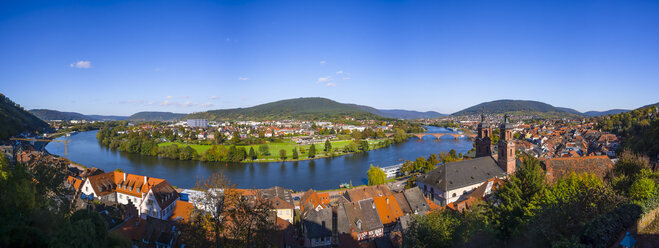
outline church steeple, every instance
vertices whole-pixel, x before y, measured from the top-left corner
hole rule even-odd
[[[513,174],[515,171],[516,156],[515,151],[515,145],[513,141],[513,124],[509,123],[508,114],[504,115],[504,120],[500,128],[501,131],[500,136],[500,140],[498,146],[498,165],[509,175]]]
[[[485,123],[485,118],[483,114],[481,114],[481,121],[478,125],[478,136],[476,140],[476,157],[491,156],[492,152],[491,151],[491,138],[492,130],[489,124]]]

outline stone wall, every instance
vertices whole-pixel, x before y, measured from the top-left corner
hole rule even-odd
[[[659,208],[656,208],[641,216],[637,222],[636,229],[638,231],[640,231],[644,229],[644,228],[655,220],[655,218],[659,217]]]

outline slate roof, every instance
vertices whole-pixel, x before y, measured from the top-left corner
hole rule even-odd
[[[355,232],[360,233],[362,232],[375,230],[379,228],[383,228],[383,224],[380,220],[377,210],[374,203],[373,199],[367,199],[357,202],[353,202],[348,204],[344,204],[344,206],[351,232]]]
[[[417,187],[413,188],[411,188],[404,191],[404,195],[410,207],[411,211],[411,213],[423,213],[429,211],[430,209],[425,197],[423,195],[422,191]]]
[[[312,238],[327,237],[332,235],[331,229],[332,227],[332,208],[325,208],[317,211],[313,210],[308,212],[308,213],[303,220],[303,225],[305,226],[306,234],[306,238],[310,239]]]
[[[393,195],[398,203],[399,206],[401,210],[405,214],[413,214],[413,213],[407,200],[405,197],[404,193],[400,192],[402,193],[396,193]]]
[[[290,190],[280,187],[276,186],[268,189],[261,189],[257,191],[258,197],[272,202],[275,209],[294,209],[294,204],[291,192]]]
[[[505,172],[499,167],[495,159],[490,156],[466,160],[453,162],[440,165],[428,173],[421,176],[417,179],[427,185],[431,185],[436,188],[444,191],[444,192],[471,185],[481,183],[493,177],[504,176]]]

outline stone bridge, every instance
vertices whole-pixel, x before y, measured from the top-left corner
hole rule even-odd
[[[443,136],[451,136],[457,139],[461,137],[474,138],[478,136],[475,134],[470,134],[462,133],[464,134],[454,133],[413,133],[410,135],[412,135],[420,139],[425,136],[433,136],[437,139],[438,139]],[[394,134],[387,133],[386,136],[389,137],[393,135]]]

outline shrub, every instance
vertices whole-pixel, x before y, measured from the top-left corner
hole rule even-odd
[[[624,230],[629,227],[639,218],[643,211],[642,207],[636,204],[623,204],[614,210],[599,216],[589,223],[587,224],[581,237],[581,243],[595,247],[610,247],[619,238],[619,234]]]
[[[643,179],[636,180],[631,186],[629,192],[630,197],[635,200],[641,200],[646,199],[652,196],[654,192],[655,185],[654,181],[648,178],[641,178]]]

